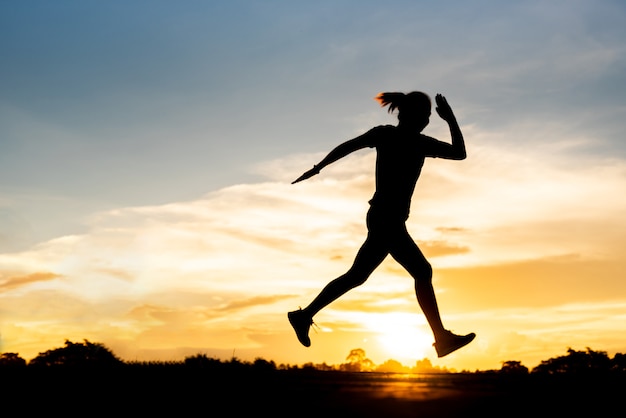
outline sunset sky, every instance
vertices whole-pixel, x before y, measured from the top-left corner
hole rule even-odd
[[[620,0],[430,1],[323,0],[319,1],[29,1],[0,1],[0,352],[16,352],[28,360],[69,340],[102,342],[125,360],[176,360],[199,352],[221,358],[264,358],[281,363],[342,363],[351,349],[362,348],[377,365],[391,358],[410,366],[427,356],[434,365],[461,370],[500,368],[503,361],[517,360],[532,368],[542,360],[565,354],[568,347],[626,353],[626,3]],[[299,345],[285,314],[307,304],[327,282],[346,271],[366,235],[365,216],[373,189],[375,151],[362,150],[336,163],[305,183],[289,184],[335,146],[377,125],[398,121],[372,99],[380,91],[444,93],[454,110],[466,138],[468,157],[465,161],[427,160],[415,193],[408,228],[434,267],[434,283],[445,325],[457,333],[477,332],[475,343],[447,357],[437,360],[430,331],[415,300],[412,278],[389,258],[369,280],[317,315],[310,349]],[[448,126],[434,114],[424,133],[449,142]]]

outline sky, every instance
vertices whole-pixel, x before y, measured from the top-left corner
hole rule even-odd
[[[343,363],[351,349],[362,348],[375,364],[392,358],[410,366],[425,357],[441,367],[459,370],[500,368],[503,361],[517,360],[530,367],[573,348],[626,353],[626,194],[626,24],[626,5],[620,1],[598,0],[550,1],[263,1],[1,1],[0,6],[0,241],[0,352],[17,352],[27,360],[68,340],[102,342],[125,360],[175,360],[200,353],[220,358],[267,359],[280,363]],[[458,333],[477,332],[475,343],[447,357],[437,360],[430,331],[415,300],[412,278],[389,258],[366,283],[318,313],[310,349],[300,346],[287,321],[286,312],[306,306],[326,283],[347,271],[366,234],[365,215],[374,187],[375,150],[361,150],[325,168],[319,176],[295,185],[289,184],[339,144],[381,124],[398,122],[372,99],[381,91],[444,93],[453,108],[466,140],[468,157],[465,161],[427,160],[414,195],[408,229],[434,267],[433,281],[445,326]],[[448,126],[433,113],[425,134],[449,142]]]

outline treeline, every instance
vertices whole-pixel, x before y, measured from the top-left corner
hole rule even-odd
[[[273,361],[260,358],[250,362],[241,360],[234,357],[228,360],[222,360],[202,354],[187,357],[181,361],[159,362],[123,361],[104,345],[86,340],[82,342],[72,342],[66,339],[64,347],[52,349],[41,353],[28,362],[18,354],[9,352],[0,354],[0,369],[39,368],[101,368],[112,369],[121,367],[132,368],[183,368],[220,371],[249,370],[269,371],[284,370],[304,370],[327,371],[395,373],[417,374],[456,373],[456,371],[432,365],[429,359],[418,360],[413,367],[405,366],[395,360],[388,360],[378,366],[365,356],[364,349],[352,349],[343,364],[335,365],[307,363],[300,365],[277,364]],[[519,361],[503,361],[501,369],[474,372],[462,371],[462,373],[520,375],[607,375],[626,376],[626,354],[618,353],[611,357],[605,351],[596,351],[588,348],[584,351],[579,351],[569,348],[566,355],[545,360],[531,370]]]

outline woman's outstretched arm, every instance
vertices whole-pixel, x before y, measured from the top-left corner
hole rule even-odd
[[[330,153],[311,169],[302,174],[299,178],[291,183],[294,184],[319,174],[320,170],[338,160],[357,150],[370,146],[366,140],[366,134],[345,142],[333,149]]]

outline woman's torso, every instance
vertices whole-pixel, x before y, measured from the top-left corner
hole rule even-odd
[[[407,132],[393,126],[386,126],[377,133],[380,137],[376,142],[375,147],[377,152],[376,169],[376,190],[370,204],[398,216],[408,217],[411,199],[427,153],[427,148],[430,138],[423,135]]]

